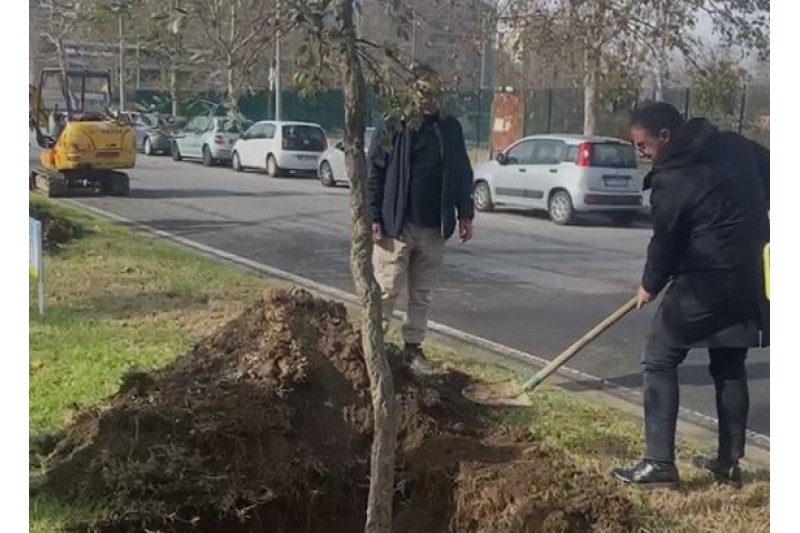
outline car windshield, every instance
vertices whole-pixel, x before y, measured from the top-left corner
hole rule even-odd
[[[159,125],[159,120],[158,115],[154,114],[142,114],[139,118],[139,122],[144,125],[151,128],[157,128]]]
[[[591,156],[592,166],[608,168],[637,168],[637,162],[636,153],[632,145],[618,143],[597,143],[592,145],[592,154]]]

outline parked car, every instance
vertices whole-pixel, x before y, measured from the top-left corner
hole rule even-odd
[[[174,160],[179,161],[183,159],[200,159],[205,166],[217,164],[226,164],[231,161],[232,148],[242,132],[246,130],[248,124],[226,117],[200,116],[190,120],[186,126],[173,135],[172,149],[172,156]]]
[[[327,187],[331,187],[335,186],[339,183],[349,182],[349,178],[347,174],[344,150],[344,141],[340,140],[321,154],[318,163],[318,176],[322,184]],[[371,143],[375,128],[365,128],[364,150],[367,152]]]
[[[149,156],[158,154],[165,155],[170,155],[172,143],[172,134],[176,129],[185,124],[185,119],[156,113],[138,113],[128,112],[129,119],[135,131],[137,150]]]
[[[497,205],[546,210],[554,224],[565,225],[571,223],[579,213],[606,213],[618,224],[628,224],[637,217],[643,203],[642,194],[644,171],[638,167],[635,149],[630,142],[610,137],[571,135],[537,135],[521,139],[497,155],[496,160],[481,164],[475,170],[475,188],[474,195],[476,208],[481,211],[492,211]]]
[[[313,123],[280,121],[262,121],[251,126],[234,144],[232,152],[232,167],[237,171],[248,169],[264,169],[270,177],[277,177],[288,173],[315,176],[319,157],[328,147],[326,131],[319,125]]]

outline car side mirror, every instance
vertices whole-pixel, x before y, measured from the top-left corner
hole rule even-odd
[[[505,153],[501,152],[496,155],[496,161],[501,165],[505,165],[507,162],[507,157]]]
[[[249,138],[248,134],[243,132],[239,135],[239,139],[246,140]]]

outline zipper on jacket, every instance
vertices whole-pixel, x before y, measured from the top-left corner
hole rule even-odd
[[[443,135],[440,128],[440,122],[437,120],[434,124],[434,129],[438,139],[442,170],[442,184],[440,196],[440,235],[445,238],[444,226],[445,204],[445,192],[447,184],[447,177],[448,175],[445,157]]]

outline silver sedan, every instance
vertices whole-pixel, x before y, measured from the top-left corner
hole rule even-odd
[[[349,178],[347,174],[344,150],[344,141],[340,140],[333,145],[320,155],[317,167],[318,176],[322,184],[327,187],[333,187],[340,183],[349,183]],[[367,128],[365,132],[365,152],[369,147],[376,128]]]

